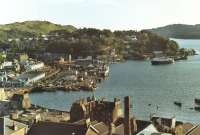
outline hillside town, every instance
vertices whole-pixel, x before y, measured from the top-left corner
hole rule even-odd
[[[200,1],[195,0],[100,0],[0,0],[0,99],[0,135],[200,135],[200,18],[198,17]]]
[[[129,95],[122,100],[116,97],[112,102],[102,97],[102,99],[97,99],[95,96],[84,99],[78,99],[71,105],[71,109],[68,111],[63,111],[49,108],[30,103],[29,93],[33,93],[63,91],[95,91],[99,84],[110,76],[110,64],[115,64],[123,61],[122,57],[117,53],[115,49],[111,50],[108,55],[88,56],[73,56],[72,54],[62,53],[52,53],[48,52],[44,53],[33,53],[29,54],[25,53],[14,53],[7,48],[0,53],[0,58],[1,62],[0,69],[0,84],[1,88],[0,93],[0,113],[1,117],[0,124],[0,134],[5,135],[86,135],[199,135],[196,133],[200,132],[200,125],[186,122],[178,121],[175,116],[167,117],[162,117],[155,114],[149,114],[149,120],[137,119],[132,112],[134,105]],[[160,59],[167,56],[161,51],[155,51],[145,56],[146,57],[154,57],[154,59]],[[138,41],[136,37],[132,37],[134,41]],[[46,37],[45,35],[46,40],[50,40]],[[154,65],[160,64],[159,62]],[[178,106],[180,103],[176,103]]]
[[[156,134],[163,135],[197,135],[200,130],[199,125],[191,123],[179,121],[173,116],[170,118],[160,117],[155,114],[150,114],[149,120],[137,119],[132,112],[134,105],[130,96],[125,97],[123,100],[116,97],[112,102],[104,98],[98,99],[95,96],[84,99],[78,99],[71,105],[71,109],[68,111],[63,111],[44,107],[32,104],[28,93],[48,91],[48,92],[61,90],[64,91],[93,91],[97,88],[97,83],[100,83],[109,76],[109,63],[121,61],[114,57],[112,57],[109,62],[107,58],[99,57],[94,59],[90,56],[85,58],[79,57],[73,60],[72,55],[55,55],[47,54],[42,60],[42,56],[38,56],[36,59],[30,58],[26,53],[13,54],[2,51],[1,55],[2,59],[1,68],[1,72],[0,107],[0,134],[5,135],[84,135],[152,135]],[[115,52],[113,51],[111,56],[115,56]],[[44,61],[47,58],[49,58],[48,62]]]
[[[69,91],[73,90],[78,91],[82,90],[87,91],[93,91],[97,88],[97,83],[99,83],[106,78],[109,74],[109,70],[108,61],[104,60],[100,58],[93,59],[91,55],[85,58],[79,57],[73,60],[71,55],[65,56],[67,55],[57,54],[58,55],[52,54],[45,54],[42,56],[40,56],[36,59],[30,58],[27,54],[21,53],[15,54],[3,51],[1,54],[2,59],[1,66],[0,87],[4,88],[10,92],[14,89],[19,89],[19,90],[23,89],[27,92],[51,91],[60,90]],[[49,57],[52,60],[48,60]],[[13,90],[16,92],[17,90]]]
[[[0,134],[5,135],[72,135],[155,135],[198,135],[200,130],[200,126],[192,123],[177,121],[175,117],[167,118],[159,117],[154,114],[150,114],[149,120],[143,120],[137,119],[134,115],[132,111],[134,104],[132,104],[131,96],[124,97],[124,100],[115,97],[113,101],[109,101],[104,98],[100,99],[96,99],[96,97],[89,97],[86,99],[80,99],[76,101],[72,104],[69,112],[65,111],[61,111],[53,109],[49,109],[32,104],[29,98],[29,94],[14,94],[12,97],[8,98],[4,90],[1,88],[1,102],[0,111],[1,116],[0,121]]]

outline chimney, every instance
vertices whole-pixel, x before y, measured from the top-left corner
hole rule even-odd
[[[171,122],[171,129],[175,129],[176,123],[176,118],[174,117],[172,117]]]
[[[72,60],[71,55],[71,54],[69,54],[69,63],[71,63],[71,58]]]
[[[86,122],[86,126],[89,127],[91,123],[90,118],[87,118],[85,122]]]
[[[12,130],[17,131],[18,129],[17,125],[13,122],[12,129]]]
[[[114,98],[114,100],[115,106],[119,105],[121,103],[119,98]]]
[[[109,126],[109,135],[112,135],[115,131],[115,125],[112,123],[110,123]]]
[[[114,98],[114,102],[119,102],[121,100],[118,98]]]
[[[126,96],[124,99],[124,135],[131,135],[131,125],[130,121],[131,111],[131,100],[130,96]]]
[[[136,133],[137,131],[137,125],[136,120],[133,116],[133,118],[131,118],[131,123],[130,121],[131,125],[131,133]]]

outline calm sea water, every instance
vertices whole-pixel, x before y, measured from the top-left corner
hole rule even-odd
[[[188,61],[180,61],[170,65],[152,66],[150,61],[128,61],[124,63],[116,64],[110,66],[110,77],[102,83],[98,85],[96,92],[94,93],[97,98],[105,97],[109,100],[113,100],[114,97],[119,97],[123,101],[123,97],[128,95],[132,97],[133,103],[133,112],[135,116],[139,119],[143,119],[148,120],[150,113],[155,113],[160,116],[169,117],[176,116],[177,119],[185,121],[194,122],[200,122],[200,112],[195,111],[189,108],[194,107],[194,98],[200,98],[200,55],[197,56],[189,57]],[[51,93],[45,92],[43,93],[34,93],[30,95],[32,102],[39,105],[51,108],[62,110],[69,110],[72,104],[75,100],[94,95],[90,92],[55,92]],[[179,43],[181,47],[190,48],[194,48],[200,51],[200,40],[190,40],[174,39]],[[178,101],[183,103],[183,107],[181,109],[173,104],[174,101]],[[147,105],[151,103],[151,106]]]

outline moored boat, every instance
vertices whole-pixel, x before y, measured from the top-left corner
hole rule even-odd
[[[196,106],[193,108],[197,111],[200,111],[200,106]]]
[[[195,104],[200,105],[200,99],[196,98],[194,100]]]
[[[153,58],[151,62],[153,66],[154,65],[159,65],[166,64],[170,64],[174,63],[174,59],[173,58],[163,57],[158,57],[160,58],[157,57],[155,58]]]
[[[199,50],[193,50],[195,51],[194,55],[199,55],[200,54]]]
[[[175,57],[174,60],[176,61],[183,60],[187,60],[189,58],[185,55],[183,56]]]
[[[174,104],[180,107],[182,107],[182,103],[180,102],[175,101]]]

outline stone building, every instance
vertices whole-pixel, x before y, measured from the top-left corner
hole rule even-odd
[[[19,109],[17,110],[25,109],[29,109],[31,106],[31,102],[29,98],[29,95],[27,94],[17,94],[13,95],[13,97],[11,98],[11,102],[14,109]]]
[[[84,119],[73,123],[58,123],[46,122],[42,122],[37,124],[33,124],[33,125],[30,130],[29,129],[28,135],[111,135],[109,134],[118,135],[123,135],[123,127],[119,126],[115,128],[116,129],[112,131],[112,130],[109,126],[102,122],[96,122],[98,121],[89,122],[91,121],[87,119],[87,120]]]
[[[77,121],[83,119],[85,119],[90,118],[92,122],[94,120],[101,121],[108,124],[108,123],[115,122],[118,118],[123,116],[122,109],[122,107],[120,99],[115,98],[114,101],[114,102],[107,101],[103,99],[101,100],[97,100],[94,98],[87,98],[87,100],[84,99],[77,101],[74,103],[73,104],[70,111],[70,119],[72,122]]]
[[[130,97],[126,97],[124,103],[126,111],[123,112],[128,116],[123,117],[122,105],[120,100],[116,98],[115,98],[113,102],[107,101],[104,99],[100,100],[96,100],[93,96],[92,100],[91,98],[87,98],[87,100],[80,100],[75,102],[72,106],[70,112],[70,119],[71,119],[69,123],[62,122],[58,123],[52,122],[41,122],[33,124],[28,133],[28,135],[57,135],[55,134],[64,135],[68,135],[66,134],[73,135],[131,135],[136,132],[137,126],[136,121],[131,115],[131,106],[130,101],[131,103]],[[128,129],[130,130],[126,131],[124,131]]]
[[[115,98],[113,102],[105,100],[105,99],[100,100],[96,100],[93,96],[92,100],[91,98],[87,98],[87,100],[81,99],[83,100],[79,100],[74,103],[73,104],[70,111],[70,118],[71,122],[80,121],[78,120],[84,119],[88,119],[88,118],[92,121],[96,121],[105,123],[111,130],[116,130],[118,126],[119,127],[123,127],[123,133],[120,134],[128,135],[132,135],[132,134],[137,132],[137,126],[136,119],[133,117],[132,112],[132,107],[131,98],[128,96],[124,98],[124,117],[122,107],[121,100],[117,98]]]

